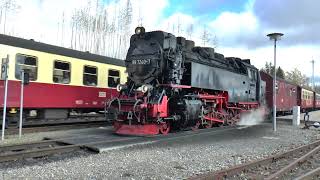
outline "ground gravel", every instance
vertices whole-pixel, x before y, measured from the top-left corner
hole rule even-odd
[[[287,125],[283,124],[278,126],[278,130],[275,134],[270,127],[262,129],[257,128],[243,129],[229,133],[224,133],[217,135],[210,135],[191,137],[168,142],[164,141],[157,143],[113,150],[100,154],[95,154],[82,151],[38,159],[33,159],[8,163],[4,164],[0,164],[0,179],[80,179],[182,179],[199,174],[228,167],[234,165],[269,156],[269,155],[285,151],[303,144],[306,144],[319,139],[318,130],[316,129],[305,130]]]

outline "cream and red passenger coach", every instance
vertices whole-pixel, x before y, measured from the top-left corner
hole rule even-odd
[[[66,117],[71,110],[81,111],[98,111],[104,107],[105,100],[117,95],[116,86],[120,83],[125,83],[127,76],[125,72],[124,62],[121,60],[79,51],[69,49],[24,39],[4,35],[0,35],[0,57],[3,58],[9,55],[9,64],[8,77],[9,81],[8,92],[8,99],[7,104],[9,117],[14,117],[17,112],[20,105],[20,79],[22,69],[27,70],[30,76],[30,84],[25,86],[24,95],[24,107],[27,116],[31,110],[35,111],[37,115],[46,118],[55,117],[53,118]],[[3,109],[4,87],[4,81],[0,79],[0,98],[1,112]]]

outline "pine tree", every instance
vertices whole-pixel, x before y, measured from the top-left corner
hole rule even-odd
[[[282,68],[280,66],[277,68],[276,75],[276,76],[282,79],[285,79],[285,74]]]

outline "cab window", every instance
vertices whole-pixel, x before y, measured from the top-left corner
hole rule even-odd
[[[97,86],[97,67],[91,66],[84,66],[83,80],[83,84],[89,86]]]
[[[57,60],[55,61],[54,61],[53,78],[53,82],[56,83],[69,84],[70,82],[70,73],[71,75],[70,68],[70,63]]]
[[[256,81],[257,77],[256,76],[256,71],[253,69],[248,68],[248,76],[252,81]]]
[[[252,78],[251,76],[252,80],[256,81],[257,79],[256,75],[256,71],[252,69],[251,70],[251,74]]]
[[[120,72],[117,70],[109,70],[108,73],[108,87],[116,87],[120,82]]]
[[[15,73],[15,78],[20,80],[21,78],[21,71],[23,70],[29,73],[29,77],[30,81],[36,81],[37,79],[37,57],[33,56],[18,54],[16,56]]]

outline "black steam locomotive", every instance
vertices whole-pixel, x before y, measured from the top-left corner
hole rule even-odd
[[[107,110],[110,119],[113,119],[116,133],[123,134],[133,134],[137,135],[148,134],[156,134],[160,133],[164,134],[189,127],[196,128],[209,128],[216,126],[235,124],[239,121],[241,113],[257,108],[263,103],[263,98],[264,94],[258,69],[251,65],[249,59],[243,59],[231,57],[225,58],[222,54],[216,53],[214,49],[209,47],[195,47],[194,42],[181,37],[176,37],[172,34],[161,31],[145,32],[144,27],[136,27],[135,34],[131,36],[130,45],[125,62],[129,79],[125,85],[118,85],[117,89],[120,93],[119,97],[111,100]]]

